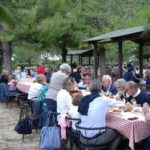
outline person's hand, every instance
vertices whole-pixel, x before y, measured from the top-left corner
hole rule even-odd
[[[108,96],[110,98],[114,98],[113,94],[110,92]]]
[[[118,91],[118,95],[121,97],[123,95],[123,91]]]
[[[143,109],[142,107],[144,113],[146,113],[150,112],[149,105],[148,103],[144,103],[143,105]]]

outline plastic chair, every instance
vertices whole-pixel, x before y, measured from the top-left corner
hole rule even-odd
[[[81,130],[85,133],[84,137],[80,131],[80,139],[79,137],[80,141],[80,145],[79,149],[81,150],[81,149],[96,150],[108,150],[110,146],[108,142],[106,143],[100,144],[96,143],[98,142],[98,136],[99,138],[98,134],[99,136],[102,132],[106,132],[104,130],[108,129],[106,128],[108,127],[98,127],[94,128],[90,127],[83,127],[79,126],[80,122],[76,123],[76,125],[77,130],[78,130],[82,131]],[[90,137],[90,139],[87,135],[87,131],[88,132],[91,131],[89,132],[94,133],[96,130],[97,134],[93,137]],[[91,144],[91,140],[95,142],[94,143],[92,142]],[[83,141],[84,138],[84,143]]]

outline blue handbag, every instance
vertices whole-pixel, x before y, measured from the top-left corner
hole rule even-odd
[[[43,127],[40,134],[40,141],[39,145],[40,149],[59,149],[61,146],[60,132],[58,127],[56,126],[56,122],[53,116],[51,112],[49,112],[48,115],[46,123],[46,126]],[[53,126],[49,126],[49,122],[51,115],[52,115]]]

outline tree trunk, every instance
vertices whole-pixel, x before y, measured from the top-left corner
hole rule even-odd
[[[11,59],[12,55],[11,46],[11,42],[2,42],[2,44],[1,42],[2,46],[3,60],[3,69],[9,70],[8,71],[11,76],[12,72],[12,63]]]
[[[63,44],[62,49],[61,47],[62,57],[62,62],[66,62],[66,58],[67,54],[66,44]]]
[[[28,66],[32,66],[31,59],[29,56],[28,61]]]

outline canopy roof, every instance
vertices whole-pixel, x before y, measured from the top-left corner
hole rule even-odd
[[[93,49],[87,49],[83,50],[70,50],[68,51],[68,55],[74,55],[87,56],[93,56]]]
[[[102,35],[87,39],[86,41],[85,39],[85,42],[94,43],[92,42],[97,42],[101,43],[106,42],[115,42],[127,40],[131,40],[137,42],[144,42],[145,45],[150,44],[150,32],[148,36],[145,31],[150,27],[150,24],[146,24],[148,25],[143,25],[135,27],[119,30],[114,31],[103,34]]]

